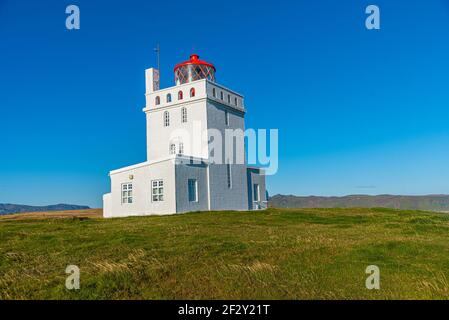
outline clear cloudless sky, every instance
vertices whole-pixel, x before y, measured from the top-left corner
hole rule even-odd
[[[419,0],[327,1],[323,0],[271,1],[149,1],[60,0],[32,1],[0,0],[0,202],[39,205],[62,203],[84,204],[94,207],[102,206],[102,194],[109,192],[109,170],[145,161],[144,69],[155,65],[154,46],[160,42],[162,86],[173,86],[173,66],[194,52],[216,65],[218,82],[245,95],[247,128],[279,128],[279,172],[267,179],[269,194],[324,195],[369,194],[449,194],[449,0]],[[365,8],[371,4],[379,5],[381,12],[381,31],[370,31],[365,28]],[[65,9],[68,4],[77,4],[81,12],[81,30],[70,31],[65,28]]]

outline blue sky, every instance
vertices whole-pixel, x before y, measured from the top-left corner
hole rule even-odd
[[[64,202],[101,207],[101,194],[109,191],[108,171],[145,160],[144,69],[155,65],[154,46],[160,42],[162,86],[172,86],[173,66],[194,52],[216,65],[218,82],[246,95],[247,128],[279,128],[279,173],[267,179],[269,194],[326,195],[365,194],[424,194],[449,193],[449,0],[413,1],[317,1],[149,1],[22,1],[0,0],[0,195],[0,202],[41,205]],[[381,12],[381,30],[371,32],[365,28],[365,8],[370,4],[379,5]],[[81,30],[69,31],[65,28],[65,7],[70,4],[79,5],[81,13]]]

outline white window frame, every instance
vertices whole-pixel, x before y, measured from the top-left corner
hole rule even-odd
[[[178,149],[178,153],[179,155],[183,155],[184,153],[184,144],[183,142],[179,142]]]
[[[123,183],[121,186],[121,203],[122,205],[127,204],[132,204],[133,202],[133,184],[129,182],[127,183]]]
[[[168,127],[170,124],[170,116],[168,111],[165,111],[163,115],[164,119],[163,118],[164,122],[164,127]]]
[[[188,179],[188,198],[189,202],[198,202],[198,183],[197,179]],[[191,187],[195,189],[193,191],[191,188]],[[193,196],[193,200],[192,198],[191,196]]]
[[[161,179],[157,180],[152,180],[151,183],[151,202],[160,202],[164,201],[164,181]]]

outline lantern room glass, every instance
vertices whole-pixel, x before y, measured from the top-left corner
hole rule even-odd
[[[178,85],[187,83],[203,79],[206,79],[210,81],[215,82],[215,67],[211,64],[205,61],[199,59],[199,55],[194,54],[190,56],[190,60],[184,62],[177,65],[174,70],[175,74],[175,83]]]
[[[202,79],[206,79],[210,81],[215,82],[215,71],[212,67],[205,65],[195,65],[187,65],[178,67],[175,73],[175,78],[176,84],[183,84]]]

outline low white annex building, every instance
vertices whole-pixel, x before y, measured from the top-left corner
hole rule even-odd
[[[245,112],[243,96],[216,83],[215,78],[215,66],[199,59],[199,55],[192,55],[189,60],[175,67],[175,86],[164,89],[159,89],[159,70],[151,68],[146,70],[146,106],[143,110],[146,115],[147,141],[147,162],[115,170],[110,172],[111,192],[103,196],[104,217],[119,217],[170,214],[195,211],[224,210],[252,210],[263,209],[267,207],[265,176],[261,169],[247,166],[246,161],[230,161],[225,159],[225,134],[231,129],[245,130],[244,118]],[[236,154],[245,154],[244,145],[238,143],[232,148]],[[216,147],[218,140],[212,143],[218,133],[223,137],[219,152]],[[204,139],[204,131],[214,132],[213,139],[208,133]]]

